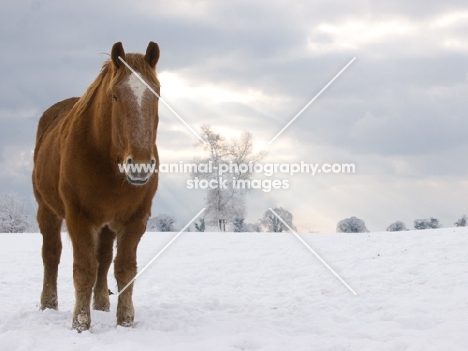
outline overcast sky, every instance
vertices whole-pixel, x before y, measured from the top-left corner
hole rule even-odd
[[[356,163],[356,175],[297,175],[290,178],[290,189],[267,193],[257,190],[248,195],[248,222],[254,222],[271,206],[282,206],[293,213],[299,231],[334,232],[338,221],[351,216],[362,217],[371,231],[384,230],[392,221],[403,220],[409,228],[415,218],[437,217],[446,227],[468,212],[468,136],[468,6],[465,1],[368,1],[211,1],[133,1],[56,1],[4,1],[0,5],[1,60],[0,101],[0,193],[15,191],[32,202],[31,172],[37,122],[43,111],[56,102],[72,96],[80,96],[97,75],[113,44],[121,40],[127,52],[144,52],[149,41],[160,44],[161,56],[157,69],[162,86],[162,95],[194,129],[207,123],[230,138],[245,130],[253,133],[258,147],[269,151],[265,162]],[[175,216],[180,228],[201,209],[204,194],[186,189],[184,178],[163,174],[154,203],[153,214],[164,212]],[[187,161],[203,151],[193,145],[198,141],[165,107],[161,106],[157,142],[162,162]],[[265,145],[353,57],[358,59],[270,146]]]

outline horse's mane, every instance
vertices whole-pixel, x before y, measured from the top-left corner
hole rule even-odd
[[[109,93],[120,81],[132,73],[124,64],[117,68],[116,69],[111,60],[107,60],[103,65],[100,73],[93,83],[88,88],[81,98],[76,102],[71,111],[71,113],[80,114],[87,108],[95,95],[96,91],[104,85],[107,85],[105,93]],[[144,55],[140,54],[134,54],[130,53],[125,55],[125,62],[129,64],[132,68],[140,74],[150,86],[160,87],[160,83],[158,79],[155,71],[146,61]]]

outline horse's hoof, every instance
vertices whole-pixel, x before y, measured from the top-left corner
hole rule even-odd
[[[118,325],[124,327],[131,328],[129,327],[134,327],[134,322],[131,320],[124,320],[119,322],[118,321]]]
[[[122,306],[122,304],[119,304],[117,308],[117,315],[116,313],[117,321],[117,325],[125,327],[133,327],[134,325],[134,311],[133,306],[127,307]]]
[[[124,327],[134,327],[134,320],[133,316],[127,316],[123,318],[118,318],[117,323],[117,325]]]
[[[90,329],[90,320],[89,315],[85,313],[82,313],[73,318],[72,329],[76,330],[79,333]]]
[[[58,300],[57,296],[53,296],[47,299],[41,299],[41,310],[50,309],[58,310]]]
[[[93,308],[95,310],[107,312],[111,311],[110,310],[110,303],[108,302],[101,303],[95,302],[94,301]]]
[[[102,311],[109,312],[110,308],[110,303],[108,295],[97,294],[95,293],[93,301],[93,309],[96,310]]]

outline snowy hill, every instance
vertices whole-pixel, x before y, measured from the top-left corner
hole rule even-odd
[[[115,326],[116,297],[111,296],[111,313],[92,311],[92,331],[78,334],[70,329],[74,299],[71,246],[70,240],[64,235],[64,248],[59,273],[59,311],[39,311],[39,299],[42,281],[41,238],[40,234],[0,234],[0,350],[200,350],[295,350],[392,350],[468,350],[468,229],[441,229],[435,230],[388,233],[336,234],[307,234],[301,235],[343,278],[359,295],[354,297],[292,234],[248,233],[184,233],[136,282],[134,297],[137,325],[130,329]],[[139,263],[142,268],[176,233],[146,233],[139,246]],[[115,281],[112,276],[109,289],[115,291]]]

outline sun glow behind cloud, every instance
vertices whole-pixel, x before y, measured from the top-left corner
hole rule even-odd
[[[157,75],[163,83],[162,88],[162,94],[169,96],[174,101],[181,99],[188,99],[200,101],[201,104],[209,105],[227,102],[234,102],[250,104],[261,103],[266,102],[273,99],[273,97],[267,96],[260,90],[251,87],[247,87],[243,89],[237,88],[230,88],[222,84],[215,84],[207,82],[202,82],[198,84],[194,84],[186,79],[182,78],[181,74],[167,71],[163,71]]]
[[[252,87],[242,87],[219,83],[215,83],[191,80],[189,73],[186,78],[179,73],[164,71],[158,74],[159,78],[162,83],[161,96],[184,118],[190,118],[193,127],[197,130],[201,124],[212,124],[216,130],[228,139],[239,137],[240,133],[246,130],[253,132],[252,127],[256,122],[265,129],[268,125],[268,120],[260,121],[256,120],[254,115],[249,114],[248,108],[261,111],[268,116],[277,114],[280,106],[287,106],[291,99],[287,96],[270,95],[260,89]],[[167,129],[174,131],[180,131],[185,128],[178,120],[168,120]],[[266,141],[260,140],[256,134],[255,148],[259,149],[266,145]],[[235,105],[239,108],[246,107],[247,112],[232,110],[230,104]],[[272,129],[271,134],[275,132]]]

